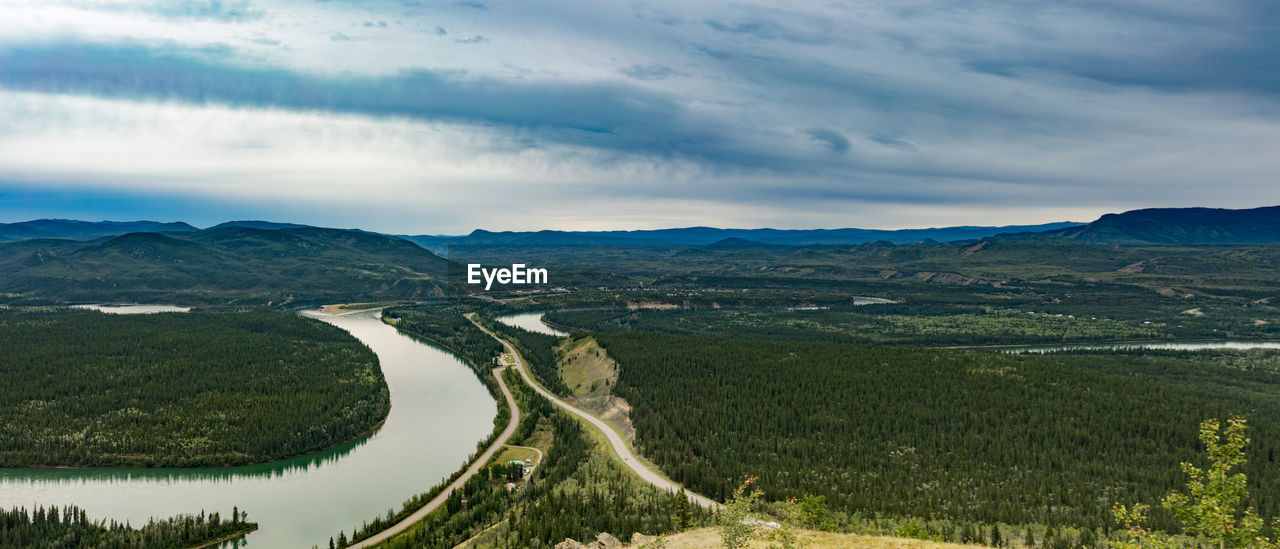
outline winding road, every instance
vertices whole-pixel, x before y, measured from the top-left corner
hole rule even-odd
[[[404,531],[440,507],[454,490],[458,489],[480,470],[493,456],[497,451],[504,447],[516,430],[520,417],[519,409],[501,373],[505,368],[493,369],[493,374],[496,378],[511,412],[508,424],[495,440],[470,465],[463,474],[423,507],[391,527],[350,546],[351,549],[371,547]]]
[[[619,433],[602,420],[591,414],[567,403],[543,388],[530,377],[525,360],[512,344],[490,331],[472,316],[467,316],[472,323],[503,344],[508,353],[515,357],[516,362],[514,366],[526,383],[536,391],[557,406],[572,414],[582,418],[600,430],[607,438],[613,451],[627,467],[643,480],[660,489],[670,492],[679,492],[683,488],[642,464]],[[701,495],[685,490],[685,493],[691,502],[708,509],[715,509],[719,507],[718,503]]]
[[[599,418],[567,403],[546,390],[531,378],[522,355],[507,341],[490,331],[472,316],[467,316],[469,320],[486,333],[500,342],[516,362],[511,367],[517,370],[525,383],[558,407],[587,421],[601,431],[606,437],[613,451],[624,464],[643,480],[660,489],[674,493],[681,491],[682,487],[643,465],[635,455],[620,434]],[[350,546],[349,549],[362,549],[372,547],[403,532],[443,505],[451,493],[463,485],[504,446],[514,433],[520,420],[520,412],[512,394],[501,374],[506,366],[492,370],[511,412],[508,425],[480,456],[473,460],[465,472],[423,507],[391,527]],[[716,509],[720,505],[707,497],[684,490],[691,502],[707,509]]]

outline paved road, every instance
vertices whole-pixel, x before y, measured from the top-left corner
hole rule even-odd
[[[488,462],[497,451],[502,448],[515,432],[520,418],[519,409],[501,373],[504,368],[498,368],[493,370],[511,413],[508,425],[493,442],[468,468],[463,474],[423,507],[393,526],[358,543],[348,546],[353,549],[370,547],[406,530],[413,525],[441,506],[452,492],[460,487],[469,479],[478,472],[483,465]]]
[[[502,343],[509,353],[517,359],[515,367],[527,384],[554,404],[565,410],[586,420],[605,434],[613,450],[627,467],[633,470],[640,478],[661,489],[671,492],[678,492],[682,487],[665,478],[643,465],[636,457],[620,434],[599,418],[567,403],[544,389],[531,378],[527,370],[525,360],[512,345],[477,322],[473,318],[469,318],[478,327]],[[708,509],[716,509],[719,504],[705,497],[686,490],[686,494],[693,503]]]

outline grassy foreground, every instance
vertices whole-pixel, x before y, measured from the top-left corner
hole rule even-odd
[[[809,541],[809,549],[844,549],[855,548],[878,549],[952,549],[982,547],[977,545],[965,545],[907,538],[826,532],[810,530],[800,530],[801,539]],[[720,549],[722,545],[718,530],[711,528],[699,528],[666,537],[666,549]],[[756,540],[749,546],[753,548],[764,548],[768,544],[762,540]]]

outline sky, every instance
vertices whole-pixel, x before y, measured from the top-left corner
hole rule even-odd
[[[201,227],[232,219],[263,219],[407,234],[460,234],[475,230],[584,230],[680,227],[889,228],[1089,221],[1103,213],[1148,207],[1201,206],[1243,208],[1280,204],[1280,24],[1280,5],[1272,0],[1163,0],[715,1],[141,0],[0,0],[0,223],[42,218],[185,221]]]

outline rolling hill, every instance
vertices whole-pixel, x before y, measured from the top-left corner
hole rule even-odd
[[[136,221],[124,222],[106,221],[94,222],[60,219],[41,219],[16,223],[0,224],[0,242],[10,242],[43,238],[56,239],[87,240],[135,232],[186,232],[199,230],[185,222],[175,222],[167,223],[151,221]]]
[[[1043,236],[1067,238],[1083,242],[1130,245],[1251,245],[1280,243],[1280,206],[1249,209],[1173,208],[1135,210],[1117,214],[1108,214],[1089,224],[1045,232]]]
[[[230,226],[222,228],[172,233],[136,232],[85,242],[66,240],[38,239],[0,245],[0,269],[7,273],[0,281],[0,297],[10,302],[80,302],[103,301],[198,303],[260,303],[280,306],[291,303],[359,299],[421,299],[444,294],[449,262],[408,241],[365,232],[307,227],[270,230]]]
[[[730,239],[737,239],[769,244],[797,246],[820,245],[853,245],[878,241],[898,243],[910,243],[928,240],[949,241],[978,239],[1003,234],[1052,231],[1081,225],[1070,221],[1040,225],[979,227],[967,226],[921,229],[883,230],[853,228],[796,230],[770,229],[728,229],[701,227],[627,231],[573,231],[493,232],[479,229],[466,236],[443,236],[421,235],[402,237],[434,250],[440,250],[447,246],[504,246],[521,245],[554,246],[629,245],[703,246]]]

